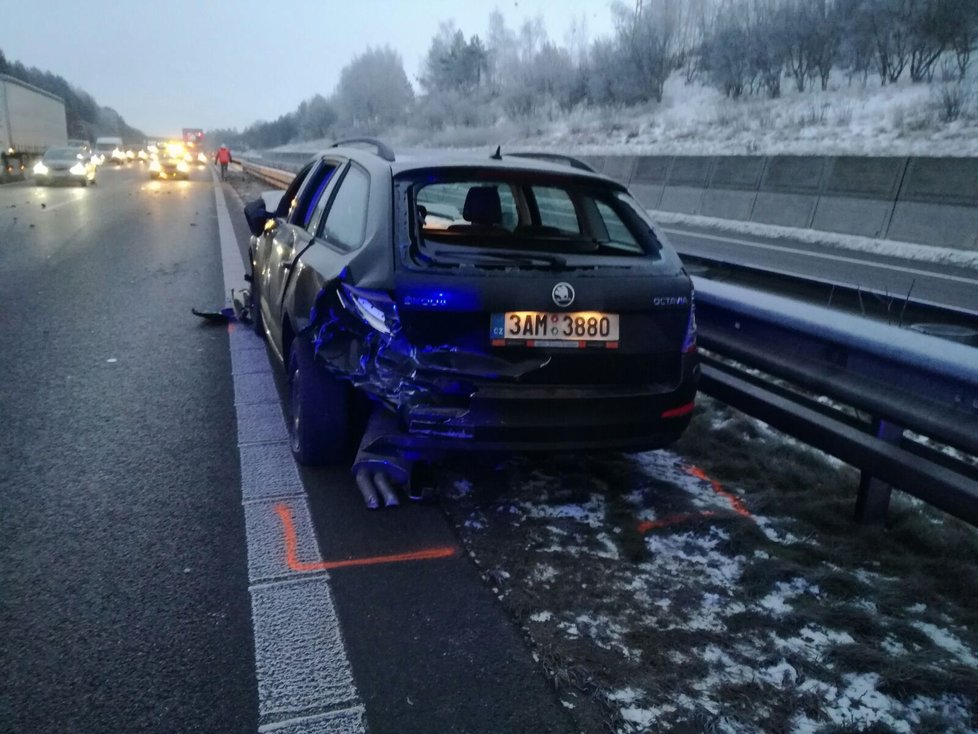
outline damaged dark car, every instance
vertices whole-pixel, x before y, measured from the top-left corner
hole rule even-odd
[[[293,453],[304,464],[346,461],[359,443],[360,455],[390,465],[454,451],[646,450],[667,446],[680,436],[690,421],[698,378],[692,286],[683,264],[626,188],[568,157],[525,154],[466,155],[435,152],[397,156],[379,141],[351,141],[331,148],[307,163],[284,193],[268,194],[246,207],[251,239],[253,321],[286,369],[289,386],[289,424]]]

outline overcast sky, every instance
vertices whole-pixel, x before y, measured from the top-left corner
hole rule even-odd
[[[498,7],[510,29],[518,29],[526,19],[542,16],[550,39],[563,46],[573,19],[585,18],[590,39],[611,34],[612,24],[608,0],[199,0],[1,0],[3,13],[0,47],[8,59],[56,73],[93,95],[99,104],[113,107],[132,125],[151,135],[175,135],[184,127],[244,127],[257,120],[269,120],[291,111],[303,100],[317,93],[331,95],[342,67],[368,48],[389,45],[401,54],[408,77],[416,87],[421,63],[441,22],[452,19],[467,38],[476,33],[485,39],[490,11]]]

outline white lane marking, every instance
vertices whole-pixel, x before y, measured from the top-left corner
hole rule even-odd
[[[767,244],[736,238],[662,227],[663,231],[670,235],[674,235],[733,243],[766,250],[789,253],[850,264],[857,264],[909,274],[929,277],[972,285],[978,285],[978,280],[964,277],[876,262],[868,260],[814,252],[807,250]]]
[[[338,622],[326,572],[304,573],[292,571],[286,563],[283,529],[273,507],[285,502],[293,517],[299,551],[304,561],[321,561],[304,488],[285,439],[284,420],[264,344],[249,327],[239,324],[229,332],[229,347],[231,351],[246,532],[259,705],[259,733],[276,732],[283,734],[360,734],[366,731],[364,708],[355,685]],[[243,259],[238,246],[221,185],[213,172],[225,291],[243,286]]]

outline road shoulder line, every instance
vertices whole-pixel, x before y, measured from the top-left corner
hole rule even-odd
[[[274,506],[287,502],[295,525],[297,544],[310,559],[320,556],[301,478],[290,453],[281,408],[268,384],[262,385],[262,399],[254,403],[242,398],[248,386],[273,381],[270,367],[262,378],[268,358],[262,342],[254,332],[232,324],[229,333],[237,422],[237,436],[242,482],[242,502],[245,518],[259,708],[259,731],[280,734],[358,734],[366,731],[364,710],[352,674],[326,573],[300,574],[290,570],[283,555],[280,522]],[[221,184],[212,169],[223,268],[225,297],[243,285],[243,264]]]

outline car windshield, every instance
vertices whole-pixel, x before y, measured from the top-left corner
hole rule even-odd
[[[625,194],[614,188],[569,178],[532,178],[521,172],[501,177],[453,177],[445,181],[424,182],[414,188],[413,205],[417,218],[416,234],[419,246],[427,255],[438,258],[471,261],[473,257],[484,257],[488,260],[508,259],[526,261],[528,255],[585,255],[619,256],[633,258],[655,254],[659,248],[658,240]],[[552,257],[544,259],[549,263],[556,261]]]
[[[60,160],[79,157],[82,157],[82,151],[77,148],[54,148],[47,150],[43,157],[46,160]]]

